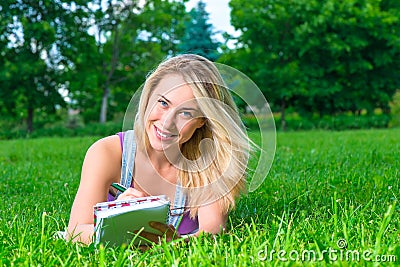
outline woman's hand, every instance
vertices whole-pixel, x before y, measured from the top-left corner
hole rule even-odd
[[[143,197],[149,196],[146,193],[134,188],[128,188],[126,191],[119,195],[117,199],[120,200],[124,200],[133,199]]]
[[[160,234],[158,234],[142,231],[139,235],[144,238],[148,239],[154,243],[160,244],[161,240],[165,239],[168,242],[181,238],[181,236],[180,235],[172,225],[162,224],[164,223],[156,222],[153,221],[148,224],[152,227],[160,232]]]

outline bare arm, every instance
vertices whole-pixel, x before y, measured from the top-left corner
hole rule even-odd
[[[81,179],[79,187],[71,210],[68,228],[68,239],[75,241],[79,241],[88,244],[92,242],[92,236],[94,232],[93,217],[93,206],[99,202],[103,202],[107,200],[107,194],[111,183],[119,181],[121,165],[121,150],[119,137],[116,135],[101,139],[92,145],[87,152],[82,166]]]
[[[199,231],[193,236],[198,236],[202,232],[208,233],[215,234],[221,233],[225,228],[227,219],[227,214],[224,213],[218,201],[210,204],[199,208],[198,213],[199,227]]]

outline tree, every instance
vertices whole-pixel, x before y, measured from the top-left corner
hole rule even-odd
[[[400,85],[400,81],[396,78],[400,72],[399,62],[400,50],[399,39],[400,35],[399,4],[396,9],[389,1],[329,1],[324,3],[314,2],[308,12],[304,10],[303,15],[310,18],[297,29],[299,40],[308,40],[300,49],[299,54],[302,64],[302,68],[307,75],[308,89],[308,94],[302,98],[302,108],[310,112],[317,112],[321,115],[349,111],[359,114],[362,109],[372,113],[375,108],[380,108],[385,112],[389,112],[389,102],[395,91]]]
[[[254,0],[245,4],[239,0],[233,0],[230,2],[231,10],[231,20],[232,24],[237,30],[241,30],[242,34],[239,38],[239,53],[244,59],[246,71],[253,80],[258,84],[268,100],[272,103],[274,107],[280,110],[282,121],[282,128],[285,129],[285,112],[288,106],[292,106],[297,96],[304,90],[302,83],[302,75],[299,69],[299,59],[297,55],[298,45],[294,37],[295,29],[301,22],[297,16],[298,10],[284,1]]]
[[[33,129],[33,116],[45,112],[52,112],[66,104],[61,92],[68,92],[69,105],[79,109],[87,120],[95,120],[105,121],[110,107],[112,112],[120,111],[127,107],[119,103],[128,103],[132,94],[143,82],[149,69],[166,56],[175,53],[178,41],[183,33],[183,27],[178,18],[185,16],[184,1],[154,0],[145,1],[144,6],[139,6],[139,1],[122,1],[104,0],[50,1],[10,0],[0,3],[1,28],[0,33],[1,54],[0,63],[0,96],[1,112],[26,118],[29,132]]]
[[[199,1],[196,7],[191,10],[188,15],[184,23],[185,27],[184,35],[179,45],[179,52],[189,53],[188,52],[200,55],[205,57],[213,61],[217,60],[219,56],[217,49],[220,45],[220,43],[212,38],[214,34],[212,24],[208,24],[209,15],[205,9],[206,5],[203,1]]]
[[[62,76],[67,65],[73,62],[73,58],[68,58],[60,52],[73,48],[72,44],[64,37],[71,33],[67,31],[76,24],[77,20],[81,20],[85,14],[84,8],[78,0],[71,5],[68,1],[37,1],[21,0],[19,1],[11,1],[1,6],[2,12],[2,17],[7,18],[6,29],[2,31],[2,51],[2,58],[0,84],[2,91],[1,97],[5,99],[7,111],[14,114],[21,113],[21,109],[25,110],[23,117],[26,117],[28,133],[32,131],[35,112],[42,111],[49,113],[54,113],[57,105],[63,106],[65,102],[60,93],[64,86]]]
[[[127,104],[132,94],[144,81],[147,72],[154,67],[157,62],[176,51],[176,38],[181,35],[180,25],[176,18],[185,15],[185,8],[182,1],[172,1],[150,0],[145,2],[144,6],[139,6],[139,1],[103,1],[99,0],[93,2],[92,15],[94,22],[93,26],[96,30],[96,41],[95,46],[90,48],[94,51],[94,55],[73,67],[77,76],[81,72],[88,73],[86,77],[71,84],[71,95],[88,120],[93,120],[96,113],[100,114],[99,121],[103,123],[107,121],[107,117],[111,116],[109,108],[113,111],[122,111],[126,106],[118,103]],[[88,57],[86,52],[82,57]]]
[[[370,111],[378,107],[387,111],[389,102],[400,82],[397,78],[400,69],[399,14],[399,3],[394,1],[356,0],[335,1],[299,0],[295,1],[283,0],[255,0],[251,1],[231,0],[231,21],[235,28],[242,31],[236,51],[240,51],[239,55],[249,57],[243,62],[252,62],[252,66],[244,66],[251,69],[253,78],[261,87],[267,98],[272,100],[274,106],[280,105],[283,115],[286,107],[294,107],[299,111],[311,113],[317,112],[321,115],[349,111],[355,112],[364,109]]]
[[[6,95],[11,92],[7,90],[10,86],[10,73],[5,65],[9,62],[5,57],[9,49],[9,39],[13,34],[9,26],[12,25],[13,21],[12,14],[7,10],[12,1],[2,1],[0,4],[0,88],[1,86],[0,95],[0,114],[5,115],[9,112],[15,109],[15,103]]]

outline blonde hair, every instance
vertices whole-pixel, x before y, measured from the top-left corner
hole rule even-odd
[[[151,95],[154,89],[166,75],[171,74],[180,75],[191,88],[205,120],[204,125],[196,130],[191,138],[181,146],[181,153],[187,159],[181,161],[178,170],[178,180],[188,197],[186,205],[190,208],[191,217],[197,216],[198,207],[219,200],[222,210],[226,213],[235,206],[235,200],[245,189],[245,180],[251,142],[240,119],[237,108],[228,89],[215,65],[210,61],[200,56],[191,54],[183,54],[169,59],[161,63],[148,77],[145,82],[140,100],[134,127],[138,147],[144,149],[149,148],[149,141],[145,131],[146,123],[144,115]]]

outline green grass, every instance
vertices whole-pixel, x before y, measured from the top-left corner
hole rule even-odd
[[[333,132],[320,131],[278,134],[276,157],[269,175],[261,187],[241,198],[236,209],[230,214],[227,233],[216,237],[204,236],[193,240],[188,244],[180,242],[159,245],[146,252],[124,248],[108,248],[77,245],[53,238],[53,234],[66,226],[71,205],[79,183],[81,164],[86,150],[96,138],[55,138],[0,141],[0,191],[2,199],[0,206],[0,265],[33,266],[207,266],[215,265],[228,266],[288,265],[297,266],[305,264],[323,266],[373,265],[378,264],[364,260],[362,254],[372,259],[378,256],[387,260],[393,255],[398,262],[387,262],[383,264],[395,266],[400,263],[400,219],[399,186],[400,129]],[[348,245],[343,250],[338,247],[344,239]],[[314,251],[317,258],[313,261],[308,260]],[[298,255],[299,259],[295,261],[290,259]],[[302,253],[307,261],[301,262]],[[360,262],[356,261],[359,252]]]

